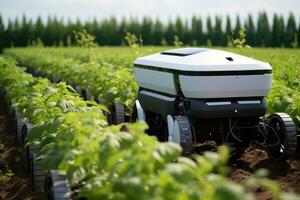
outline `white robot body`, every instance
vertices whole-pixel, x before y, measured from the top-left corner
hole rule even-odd
[[[235,54],[223,51],[197,48],[182,48],[155,54],[139,58],[134,63],[135,66],[134,71],[136,79],[140,87],[172,95],[178,95],[178,88],[186,98],[216,98],[239,97],[262,97],[267,96],[272,84],[271,66],[267,63],[262,62],[249,58]],[[180,82],[176,86],[176,81]]]

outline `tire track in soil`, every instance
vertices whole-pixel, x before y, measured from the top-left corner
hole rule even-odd
[[[0,151],[0,170],[5,174],[8,170],[12,170],[13,175],[11,179],[7,182],[0,181],[0,200],[41,200],[45,199],[44,194],[40,191],[32,191],[30,178],[27,174],[26,165],[25,161],[22,158],[21,148],[17,146],[16,141],[15,133],[13,124],[7,115],[5,111],[3,102],[0,102],[0,144],[4,144],[4,149]]]

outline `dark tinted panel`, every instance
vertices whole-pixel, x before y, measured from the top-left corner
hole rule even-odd
[[[179,48],[181,49],[168,50],[161,53],[161,54],[165,55],[180,56],[186,56],[202,52],[207,51],[210,49],[200,48]]]

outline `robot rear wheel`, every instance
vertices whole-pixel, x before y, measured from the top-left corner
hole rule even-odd
[[[265,146],[269,156],[273,159],[280,160],[285,159],[296,152],[297,144],[297,134],[295,129],[295,125],[292,119],[288,114],[284,113],[274,113],[268,117],[266,122],[263,125],[263,134],[265,138],[265,142],[264,146]]]

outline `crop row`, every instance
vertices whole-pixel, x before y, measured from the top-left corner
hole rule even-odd
[[[180,157],[181,148],[177,145],[170,143],[160,143],[156,139],[145,134],[146,125],[141,122],[133,124],[124,124],[112,126],[108,126],[104,115],[105,107],[89,102],[83,101],[72,88],[63,83],[53,84],[46,79],[33,77],[25,72],[22,68],[15,66],[14,62],[0,58],[0,88],[6,91],[5,97],[11,108],[27,122],[34,126],[26,137],[27,145],[35,147],[36,153],[35,161],[41,161],[46,172],[54,169],[65,170],[68,182],[73,192],[72,198],[103,199],[242,199],[251,199],[252,195],[246,190],[259,179],[254,178],[249,180],[248,184],[235,184],[229,181],[225,176],[227,170],[225,166],[228,154],[225,148],[220,148],[219,154],[208,152],[201,156],[196,156],[192,159]],[[278,198],[285,199],[294,195],[279,192],[279,188],[266,179],[261,179],[259,183],[270,187]]]
[[[49,54],[27,51],[18,51],[9,51],[8,55],[13,56],[22,65],[41,73],[50,80],[57,81],[61,80],[73,86],[77,89],[77,85],[82,90],[89,92],[96,99],[98,99],[109,107],[113,105],[116,102],[122,103],[130,112],[137,93],[138,87],[134,80],[132,72],[132,68],[120,67],[104,62],[84,62],[71,58],[65,58]]]

